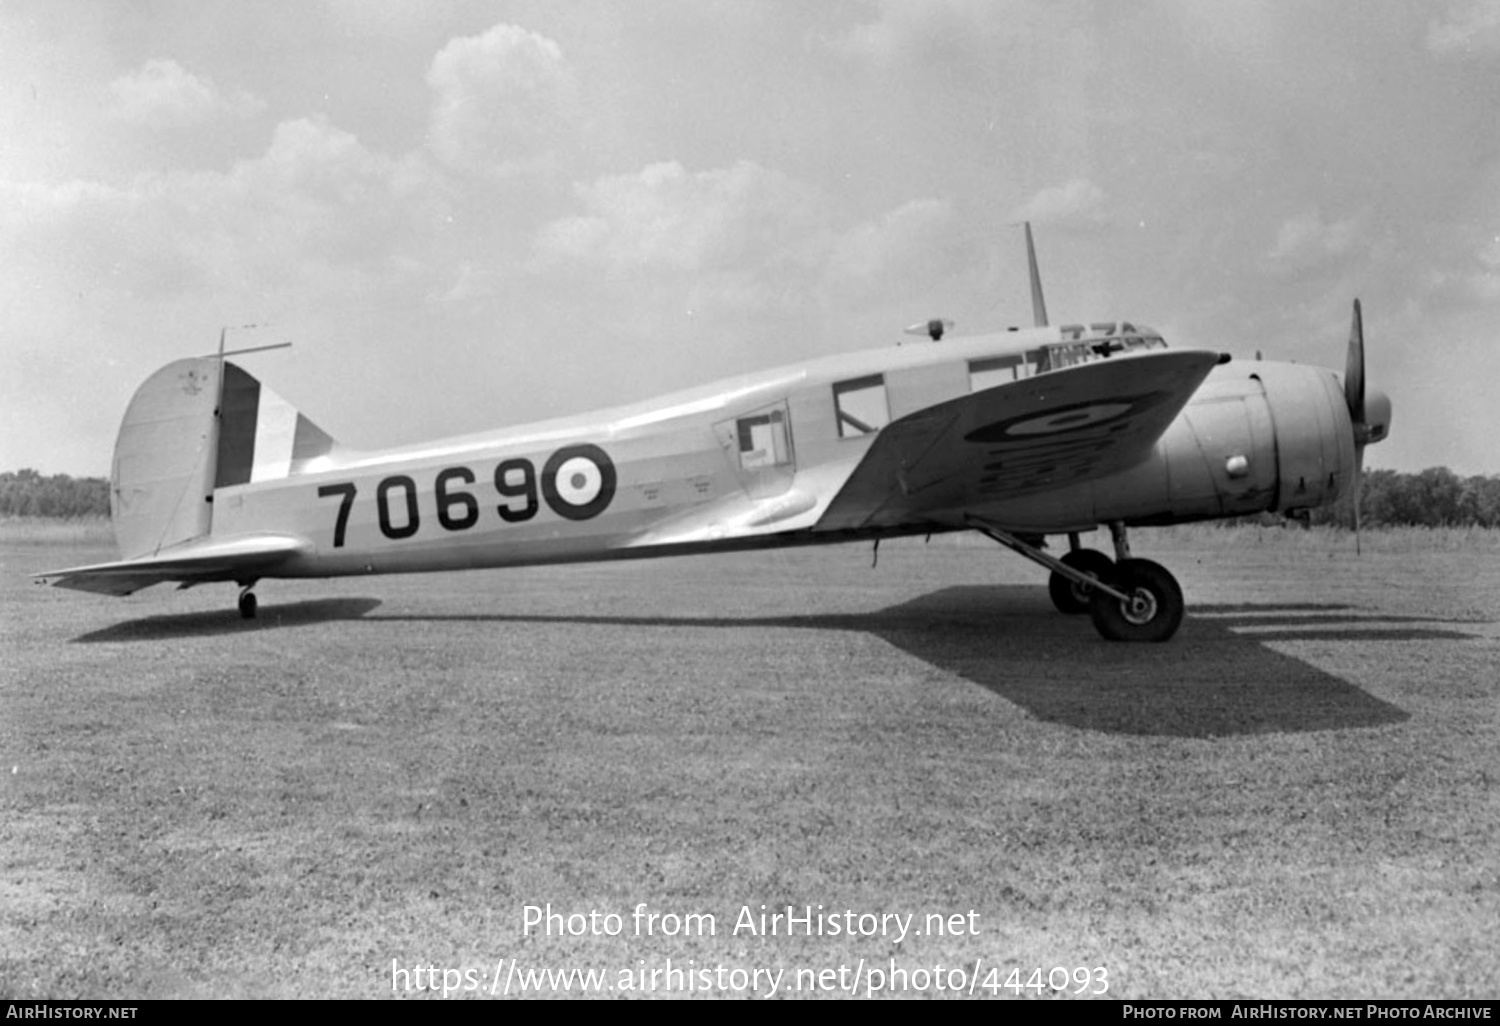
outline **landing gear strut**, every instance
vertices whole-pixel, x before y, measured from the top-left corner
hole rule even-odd
[[[1048,592],[1059,611],[1072,614],[1088,611],[1097,631],[1107,640],[1162,642],[1173,636],[1182,622],[1185,606],[1180,586],[1170,572],[1155,562],[1131,557],[1125,524],[1117,521],[1109,524],[1117,559],[1113,561],[1104,553],[1080,547],[1076,533],[1069,533],[1071,550],[1059,560],[1014,534],[969,515],[968,524],[1004,546],[1052,571]]]
[[[1054,569],[1049,578],[1049,594],[1056,609],[1067,616],[1088,613],[1094,588],[1092,583],[1084,584]],[[1106,554],[1094,549],[1074,548],[1060,558],[1063,564],[1097,580],[1106,580],[1114,567],[1114,563]]]
[[[252,590],[255,581],[243,586],[238,599],[238,609],[242,618],[247,620],[256,618],[258,603],[257,598]]]

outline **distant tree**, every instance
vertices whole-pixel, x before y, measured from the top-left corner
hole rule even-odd
[[[1474,525],[1490,528],[1500,527],[1500,476],[1485,477],[1476,475],[1465,480],[1463,484],[1463,496],[1461,500],[1461,509]]]
[[[1461,479],[1446,467],[1433,467],[1421,471],[1416,477],[1414,487],[1416,504],[1421,511],[1422,521],[1426,526],[1458,526],[1461,522],[1460,508],[1463,486]]]
[[[109,482],[100,478],[74,478],[65,474],[44,477],[30,467],[19,471],[0,473],[0,516],[29,516],[63,518],[105,515],[109,514]]]
[[[1461,478],[1445,467],[1433,467],[1414,474],[1385,470],[1366,471],[1362,476],[1360,495],[1361,524],[1365,527],[1399,526],[1456,527],[1461,526],[1500,527],[1500,476],[1476,476]],[[1311,511],[1311,524],[1353,528],[1353,496],[1347,496],[1334,505]]]

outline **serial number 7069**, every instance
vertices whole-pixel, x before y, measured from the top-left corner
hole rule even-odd
[[[578,522],[599,516],[613,501],[618,481],[616,467],[607,453],[596,445],[582,444],[560,448],[546,460],[540,474],[530,459],[514,458],[498,462],[491,476],[493,489],[503,500],[493,508],[505,523],[523,523],[537,516],[543,502],[555,515]],[[424,524],[417,485],[412,475],[400,474],[384,477],[375,488],[376,517],[383,537],[394,540],[408,539],[418,534]],[[482,515],[480,498],[466,486],[474,485],[478,477],[469,466],[457,465],[439,469],[433,482],[436,521],[444,531],[455,532],[467,530],[479,523]],[[359,492],[354,482],[341,482],[319,486],[318,498],[338,497],[340,501],[334,527],[333,548],[341,548],[346,544],[350,516]]]

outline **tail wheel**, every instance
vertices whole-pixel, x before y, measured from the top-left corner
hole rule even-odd
[[[239,613],[243,619],[254,619],[257,613],[258,603],[256,595],[247,589],[239,596],[238,603]]]
[[[1056,609],[1067,616],[1089,612],[1091,598],[1094,592],[1092,588],[1074,581],[1060,573],[1053,571],[1049,579],[1049,594]],[[1102,552],[1092,549],[1075,549],[1064,554],[1060,561],[1068,566],[1101,579],[1108,579],[1114,568],[1114,561]]]
[[[1090,614],[1095,627],[1104,638],[1114,641],[1163,642],[1171,638],[1180,626],[1184,613],[1184,600],[1179,584],[1170,572],[1156,562],[1140,559],[1127,559],[1115,564],[1109,584],[1130,596],[1129,602],[1095,591],[1090,601]]]

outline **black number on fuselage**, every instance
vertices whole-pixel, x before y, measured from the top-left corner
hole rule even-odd
[[[410,537],[416,533],[420,525],[416,486],[411,478],[403,475],[399,475],[383,479],[377,489],[377,509],[380,529],[387,538],[398,540]],[[396,527],[391,521],[388,498],[389,491],[399,487],[405,491],[406,522],[402,525]]]
[[[449,531],[465,530],[474,526],[479,519],[479,505],[474,495],[463,491],[448,492],[448,483],[454,479],[466,484],[472,484],[476,478],[469,468],[460,466],[445,469],[437,475],[435,487],[439,523]],[[460,507],[463,512],[457,516],[453,515],[453,507]]]
[[[357,491],[356,486],[352,483],[342,483],[338,484],[320,486],[317,493],[320,498],[335,495],[342,497],[335,524],[333,544],[334,548],[342,547],[345,543],[346,531],[350,513]]]
[[[505,504],[498,505],[497,509],[502,519],[509,523],[517,523],[531,520],[539,510],[539,502],[534,465],[527,459],[511,459],[498,464],[493,475],[496,491],[507,498],[525,497],[526,503],[524,507],[517,509]],[[512,474],[520,474],[520,483],[512,483]]]

